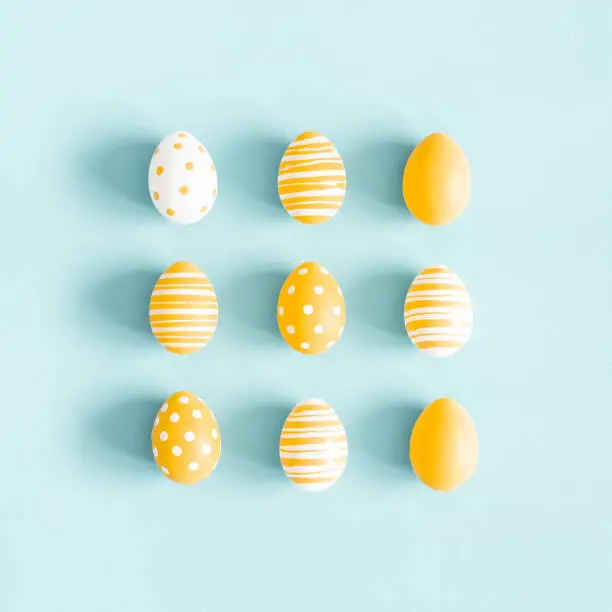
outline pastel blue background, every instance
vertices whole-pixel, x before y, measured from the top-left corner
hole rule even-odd
[[[0,164],[2,217],[2,408],[0,420],[0,576],[3,612],[330,611],[400,610],[473,612],[609,610],[612,605],[612,515],[610,369],[612,362],[611,202],[612,12],[606,0],[414,2],[279,1],[158,2],[131,0],[36,2],[4,2],[0,10],[2,71]],[[151,461],[149,439],[152,418],[165,398],[181,388],[199,393],[216,413],[224,440],[221,461],[213,477],[199,487],[180,487],[164,479]],[[452,495],[435,494],[417,482],[406,459],[410,430],[420,410],[440,395],[462,401],[477,424],[481,446],[480,468],[467,486]],[[402,327],[403,298],[414,274],[432,263],[446,263],[467,282],[477,311],[473,337],[463,352],[449,360],[431,360],[412,347]],[[212,344],[195,356],[179,358],[162,350],[148,330],[147,303],[156,276],[179,258],[194,261],[208,273],[219,295],[220,324]],[[281,424],[295,402],[316,395],[333,404],[348,429],[349,466],[340,483],[323,495],[308,495],[294,488],[280,470],[276,451]],[[302,260],[315,260],[329,267],[346,294],[348,321],[342,342],[325,356],[310,358],[291,351],[277,334],[274,307],[283,278]],[[348,195],[339,216],[324,226],[310,229],[291,220],[278,201],[275,182],[279,159],[292,137],[311,128],[332,138],[348,168]],[[219,196],[212,214],[188,229],[165,222],[148,200],[146,177],[149,158],[161,138],[179,128],[197,135],[210,150],[219,172]],[[473,195],[468,211],[450,227],[430,228],[412,220],[401,199],[401,174],[410,149],[431,131],[445,131],[461,143],[472,165]]]

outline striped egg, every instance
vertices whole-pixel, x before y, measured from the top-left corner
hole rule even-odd
[[[333,409],[321,399],[307,399],[296,406],[289,415],[283,427],[280,440],[280,460],[286,475],[299,487],[308,491],[322,491],[333,485],[341,476],[347,463],[348,449],[346,433],[342,423]]]
[[[149,309],[149,319],[153,333],[162,346],[171,352],[178,354],[187,354],[196,352],[207,344],[215,332],[218,321],[218,304],[214,289],[207,276],[197,265],[184,261],[174,264],[163,273],[153,289]]]
[[[323,135],[314,131],[307,131],[300,135],[290,144],[281,161],[278,176],[278,191],[283,206],[292,217],[305,224],[319,224],[332,218],[342,205],[346,191],[346,174],[342,159],[332,143]]]
[[[404,311],[404,319],[407,332],[413,343],[423,351],[437,357],[451,356],[464,346],[471,334],[473,319],[473,312],[468,291],[459,277],[449,268],[442,266],[435,266],[424,269],[413,281],[406,296]]]
[[[218,182],[216,169],[208,152],[198,139],[186,132],[178,131],[170,134],[160,143],[153,155],[149,166],[148,179],[150,196],[155,207],[163,216],[175,223],[182,225],[192,224],[200,220],[210,212],[216,199]]]

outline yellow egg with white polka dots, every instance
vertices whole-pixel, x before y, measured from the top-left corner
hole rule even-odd
[[[186,132],[179,131],[171,134],[162,141],[155,151],[150,162],[148,177],[149,191],[153,203],[160,213],[172,222],[183,225],[192,224],[200,220],[209,213],[213,206],[217,195],[217,173],[209,152],[196,138]]]
[[[201,481],[211,475],[219,460],[221,449],[221,440],[219,427],[213,413],[201,399],[191,392],[182,391],[174,394],[163,404],[156,417],[152,433],[152,449],[155,462],[164,475],[175,482],[182,484],[194,484]]]
[[[285,341],[295,350],[305,354],[322,354],[337,343],[344,329],[345,321],[345,301],[338,283],[326,268],[314,262],[306,262],[297,267],[289,276],[283,286],[278,300],[277,315],[278,326]]]

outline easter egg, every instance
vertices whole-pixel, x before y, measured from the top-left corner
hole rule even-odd
[[[423,139],[408,158],[403,177],[403,195],[405,203],[413,215],[422,222],[434,226],[450,223],[464,210],[468,203],[470,195],[470,170],[467,159],[458,144],[447,135],[440,133],[435,133]]]
[[[219,459],[221,450],[221,438],[218,424],[213,413],[201,399],[191,392],[182,391],[174,394],[163,404],[155,419],[152,434],[152,449],[155,462],[164,475],[177,483],[186,484],[194,484],[210,476],[215,468]]]
[[[348,449],[346,433],[342,423],[333,409],[321,399],[307,399],[296,406],[289,415],[283,427],[280,440],[280,460],[286,475],[299,487],[308,491],[322,491],[333,485],[341,476],[347,463]]]
[[[217,195],[217,173],[209,153],[197,139],[188,133],[180,131],[171,134],[164,139],[155,151],[150,163],[148,177],[149,191],[153,204],[163,216],[175,223],[185,225],[197,222],[211,211]]]
[[[416,474],[421,481],[432,489],[446,492],[454,490],[466,482],[476,470],[478,458],[478,441],[475,425],[465,409],[456,401],[446,398],[435,400],[422,412],[415,425],[410,440],[410,460]]]
[[[435,266],[424,269],[413,281],[407,294],[404,307],[404,318],[406,329],[411,340],[420,350],[437,357],[445,357],[453,355],[465,345],[471,333],[473,321],[473,311],[467,289],[459,277],[449,268],[442,266]]]
[[[319,224],[332,218],[342,205],[346,191],[346,174],[342,159],[333,145],[325,136],[314,131],[307,131],[300,135],[290,144],[281,161],[278,176],[278,190],[281,201],[285,209],[292,217],[305,224]]]
[[[278,326],[285,341],[295,350],[305,354],[321,354],[336,344],[344,330],[345,320],[345,304],[342,292],[338,284],[327,269],[314,262],[306,262],[297,267],[289,276],[282,287],[278,300],[277,315]]]
[[[205,273],[194,264],[184,261],[174,264],[161,275],[152,292],[149,309],[149,316],[152,332],[163,347],[176,354],[188,354],[198,351],[208,343],[216,330],[218,319],[218,304],[214,289]]]

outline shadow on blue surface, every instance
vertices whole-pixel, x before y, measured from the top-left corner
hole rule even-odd
[[[372,467],[372,473],[376,473],[376,478],[388,478],[393,479],[404,478],[413,479],[414,475],[409,458],[409,447],[410,437],[415,423],[422,411],[427,406],[427,402],[423,401],[409,400],[403,401],[395,399],[378,398],[376,409],[371,411],[354,429],[356,437],[368,441],[363,446],[364,451],[367,455]]]
[[[265,268],[261,267],[249,272],[237,275],[228,286],[223,286],[223,292],[219,291],[219,306],[224,318],[244,330],[243,338],[248,338],[252,333],[258,341],[261,337],[261,333],[265,334],[266,338],[282,342],[282,338],[278,330],[276,311],[279,293],[289,272],[279,267],[275,270],[270,266]]]
[[[150,438],[154,419],[164,399],[151,394],[140,396],[136,395],[127,399],[123,395],[115,401],[110,400],[104,404],[84,422],[84,434],[78,438],[83,441],[82,455],[95,467],[94,472],[100,469],[118,473],[139,474],[143,472],[157,472],[153,458]]]
[[[151,138],[135,139],[119,138],[98,143],[95,148],[84,151],[81,162],[87,178],[101,186],[112,196],[105,200],[105,206],[119,208],[119,212],[144,213],[152,216],[156,214],[149,194],[147,177],[150,160],[159,142]],[[126,209],[125,201],[130,202],[130,206]]]
[[[407,335],[405,328],[403,314],[405,298],[408,288],[415,274],[405,267],[393,269],[386,266],[380,269],[372,271],[368,274],[364,274],[360,283],[348,289],[346,293],[347,299],[347,319],[351,325],[375,329],[390,342],[398,346],[402,346],[409,350],[412,345]]]
[[[85,293],[85,312],[92,311],[107,324],[110,333],[123,337],[126,341],[133,342],[135,335],[142,339],[154,340],[148,320],[148,306],[153,288],[159,277],[160,269],[142,269],[114,274],[103,280],[96,280],[95,284]]]
[[[414,220],[408,211],[404,202],[402,192],[402,179],[405,166],[409,156],[418,143],[416,139],[409,138],[402,140],[382,139],[364,143],[355,149],[346,159],[347,171],[347,189],[349,193],[353,191],[358,193],[367,200],[369,206],[383,207],[381,212],[387,213],[399,222],[405,223]]]
[[[258,216],[271,213],[280,219],[287,214],[280,203],[277,187],[277,178],[280,161],[290,141],[264,133],[252,133],[244,132],[225,149],[220,150],[215,159],[219,169],[220,183],[220,192],[226,186],[239,197],[239,201],[233,203],[233,213],[242,212],[248,215]],[[253,200],[267,206],[253,208]]]
[[[239,409],[232,411],[230,421],[222,424],[223,450],[226,461],[222,468],[234,471],[234,478],[252,480],[255,487],[268,480],[277,480],[280,484],[284,484],[284,476],[279,457],[279,442],[283,425],[293,406],[290,402],[272,398],[268,400],[254,399]]]

